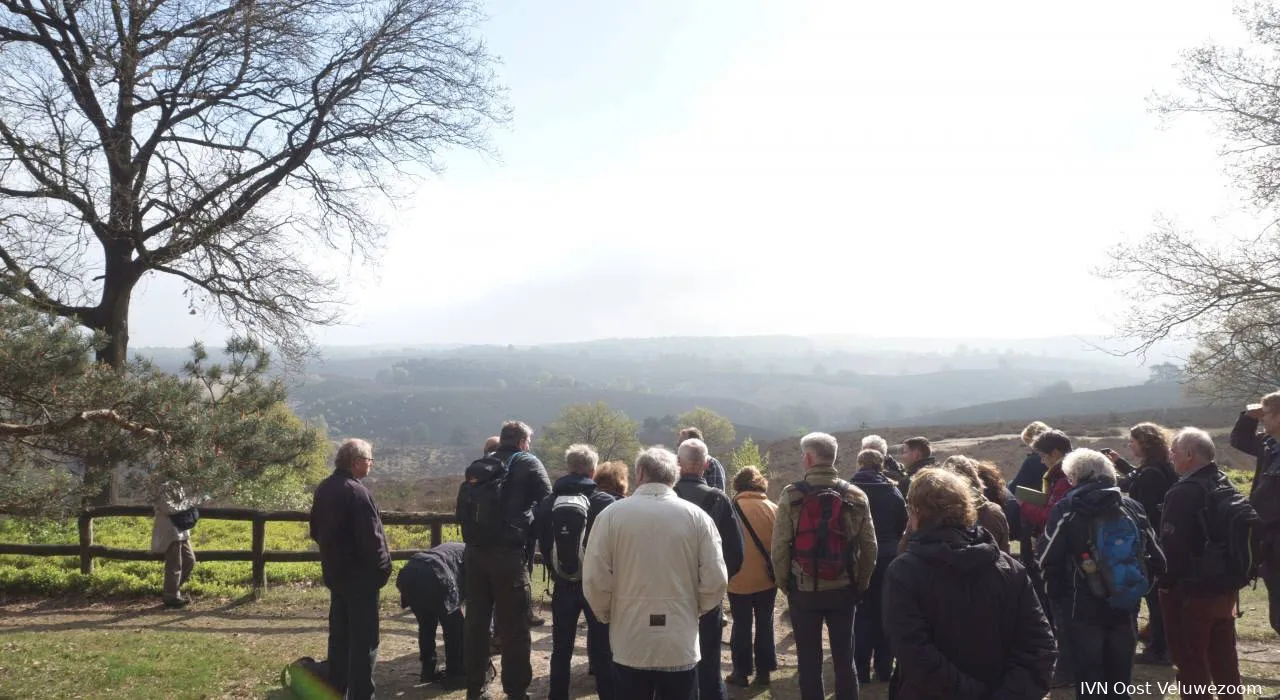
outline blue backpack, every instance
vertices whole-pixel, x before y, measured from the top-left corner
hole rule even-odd
[[[1111,511],[1095,515],[1089,522],[1089,538],[1088,549],[1090,556],[1096,564],[1103,583],[1102,591],[1093,591],[1114,609],[1128,611],[1136,611],[1142,599],[1150,590],[1151,584],[1147,563],[1146,540],[1135,519],[1121,503]]]

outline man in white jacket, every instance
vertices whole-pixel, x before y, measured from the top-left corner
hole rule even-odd
[[[697,697],[698,629],[700,616],[718,607],[726,592],[728,576],[715,523],[702,509],[678,497],[673,488],[679,473],[675,454],[658,446],[642,451],[635,464],[637,487],[632,496],[621,500],[599,513],[587,546],[584,568],[584,595],[600,621],[608,624],[620,700],[690,700]]]

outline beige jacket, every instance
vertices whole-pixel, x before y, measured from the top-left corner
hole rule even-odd
[[[168,516],[197,505],[204,500],[196,497],[187,498],[181,485],[174,481],[169,481],[162,485],[154,502],[155,516],[152,535],[151,551],[164,554],[172,543],[188,540],[190,530],[179,530]]]
[[[771,552],[778,588],[784,592],[837,590],[854,584],[859,593],[867,591],[876,562],[878,547],[867,496],[859,488],[849,483],[846,499],[850,506],[845,509],[844,536],[852,546],[855,554],[852,580],[847,576],[832,581],[822,580],[813,580],[792,563],[792,547],[799,524],[800,505],[803,495],[790,483],[779,495],[777,515],[772,540]],[[833,486],[840,477],[832,465],[816,464],[805,473],[805,481],[813,487]]]
[[[671,487],[660,484],[643,484],[632,495],[607,507],[597,516],[587,546],[584,565],[583,592],[598,620],[608,624],[614,662],[638,669],[687,669],[699,662],[698,625],[701,615],[718,607],[726,592],[727,572],[721,551],[721,541],[713,520],[701,508],[680,498]]]

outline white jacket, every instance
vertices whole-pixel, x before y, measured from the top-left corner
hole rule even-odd
[[[584,565],[584,594],[595,616],[608,624],[614,662],[637,669],[676,669],[693,667],[699,660],[698,618],[720,605],[727,589],[727,572],[721,550],[721,541],[712,518],[697,506],[678,497],[672,488],[661,484],[643,484],[632,495],[609,506],[597,517],[588,543]]]

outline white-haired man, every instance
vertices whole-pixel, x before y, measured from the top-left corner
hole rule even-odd
[[[777,587],[787,594],[795,640],[801,700],[820,700],[825,697],[822,672],[823,657],[822,628],[826,625],[835,672],[836,700],[852,700],[859,695],[853,655],[853,624],[857,600],[868,589],[877,560],[878,546],[867,497],[859,488],[839,478],[834,464],[838,447],[835,437],[825,433],[810,433],[799,441],[806,470],[804,479],[784,488],[779,497],[771,550]],[[841,523],[838,530],[832,525],[833,521]]]
[[[1280,392],[1272,392],[1262,397],[1259,404],[1248,406],[1240,416],[1231,434],[1230,443],[1233,447],[1255,457],[1256,461],[1250,500],[1263,522],[1264,537],[1260,544],[1261,574],[1268,592],[1270,623],[1275,633],[1280,634]],[[1280,700],[1280,693],[1272,699]]]
[[[311,538],[318,543],[324,583],[330,592],[328,655],[330,670],[329,681],[340,694],[345,692],[347,698],[365,700],[374,696],[373,672],[379,645],[379,593],[391,574],[391,560],[378,509],[371,495],[361,482],[368,474],[373,464],[372,445],[367,441],[353,438],[345,441],[337,450],[334,472],[317,486],[309,518]]]
[[[884,459],[880,473],[896,483],[905,478],[905,469],[890,453],[887,440],[881,436],[873,434],[862,438],[861,445],[863,450],[874,450],[880,453]]]
[[[731,502],[723,490],[709,485],[704,476],[708,468],[709,455],[707,445],[699,438],[690,438],[680,444],[676,453],[681,476],[675,486],[676,493],[683,499],[698,506],[711,517],[715,524],[722,543],[722,552],[728,575],[731,580],[740,571],[745,555],[743,537],[740,524]],[[699,700],[727,700],[727,688],[720,672],[721,636],[723,613],[720,605],[714,610],[707,613],[700,619],[699,630],[701,657],[698,668]]]
[[[1038,562],[1044,573],[1049,598],[1062,608],[1073,612],[1062,628],[1067,632],[1058,644],[1070,646],[1078,697],[1109,696],[1128,697],[1128,693],[1114,691],[1130,683],[1136,642],[1136,619],[1140,602],[1149,589],[1153,575],[1164,569],[1164,558],[1141,505],[1118,489],[1116,472],[1110,460],[1100,452],[1080,448],[1063,459],[1063,472],[1073,488],[1053,507],[1045,533],[1047,541]],[[1092,574],[1087,572],[1087,565],[1096,568]]]
[[[606,508],[597,518],[587,548],[584,572],[584,593],[589,604],[601,622],[608,624],[619,699],[627,700],[690,700],[698,696],[699,620],[706,612],[718,609],[727,589],[728,577],[715,524],[703,510],[678,497],[673,488],[678,476],[677,457],[667,449],[652,446],[641,453],[635,464],[637,487],[632,495]]]
[[[1239,690],[1241,681],[1236,646],[1235,611],[1238,589],[1206,570],[1204,554],[1212,534],[1205,531],[1205,506],[1209,493],[1220,485],[1231,488],[1230,482],[1215,463],[1216,451],[1212,438],[1202,429],[1185,427],[1175,435],[1170,447],[1170,459],[1180,478],[1166,494],[1161,521],[1161,547],[1167,559],[1166,573],[1159,578],[1160,596],[1170,654],[1177,669],[1177,680],[1185,690],[1182,697],[1211,697],[1209,693],[1192,694],[1190,686],[1212,684]],[[1244,696],[1238,692],[1219,694],[1220,700],[1238,700]]]
[[[599,621],[586,601],[583,591],[583,553],[598,515],[616,500],[612,495],[598,488],[593,478],[599,461],[598,453],[587,444],[573,444],[565,452],[566,475],[556,481],[550,494],[541,503],[534,527],[544,563],[554,582],[552,598],[552,652],[550,662],[549,700],[568,700],[570,693],[570,669],[579,618],[585,613],[587,621],[587,651],[595,676],[597,696],[602,700],[615,700],[615,688],[607,626]]]

